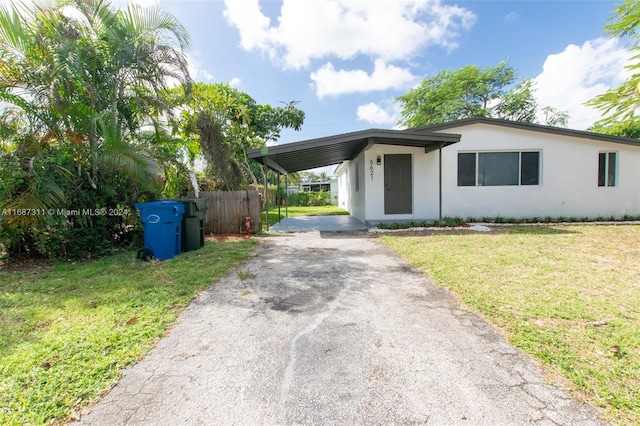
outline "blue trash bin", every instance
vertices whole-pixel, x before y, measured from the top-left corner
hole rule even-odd
[[[183,203],[175,201],[164,200],[145,203],[139,203],[134,206],[139,210],[144,230],[144,245],[145,249],[150,251],[152,256],[158,259],[163,260],[170,259],[179,254],[181,247],[181,227],[182,217],[184,213],[184,207]]]

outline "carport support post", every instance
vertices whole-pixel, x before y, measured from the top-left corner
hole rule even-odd
[[[439,144],[439,221],[441,224],[442,220],[442,152],[443,144]]]
[[[285,217],[288,218],[288,208],[289,200],[288,181],[288,173],[286,174],[285,175]]]
[[[268,233],[269,229],[269,223],[268,210],[269,206],[268,197],[268,187],[267,174],[268,170],[265,165],[265,167],[263,171],[264,193],[265,205],[265,216],[266,230]]]
[[[280,186],[281,182],[281,174],[282,173],[278,172],[277,179],[277,188],[276,201],[278,205],[278,222],[280,222],[281,218],[281,190]]]

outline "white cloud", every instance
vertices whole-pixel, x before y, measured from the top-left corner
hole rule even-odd
[[[231,79],[228,84],[232,87],[238,88],[241,84],[242,82],[240,78],[236,77],[235,77]]]
[[[519,13],[515,11],[511,11],[504,17],[505,21],[510,22],[514,22],[519,20],[520,19],[520,15]]]
[[[392,88],[401,88],[409,85],[417,78],[406,69],[392,65],[388,65],[381,59],[376,59],[373,72],[369,75],[365,70],[335,70],[333,64],[329,62],[324,65],[317,70],[311,73],[310,78],[313,80],[316,91],[316,95],[320,98],[327,96],[335,96],[348,93],[360,93],[375,90],[384,90]]]
[[[207,70],[202,67],[202,63],[200,62],[198,54],[187,54],[188,69],[192,80],[195,81],[208,81],[213,80],[214,76]]]
[[[572,45],[567,46],[563,52],[548,56],[543,66],[543,72],[534,79],[536,86],[536,96],[540,105],[568,111],[570,116],[568,124],[570,128],[579,129],[586,129],[602,117],[600,111],[584,105],[585,102],[613,87],[617,86],[625,80],[631,74],[624,68],[633,54],[616,39],[599,38],[584,43],[580,46]]]
[[[259,50],[266,48],[266,34],[270,26],[270,19],[263,15],[260,9],[259,0],[225,0],[225,9],[223,13],[229,23],[234,26],[239,30],[241,37],[241,45],[243,49],[248,50],[258,49]]]
[[[381,106],[373,102],[370,102],[366,104],[358,106],[357,111],[357,115],[358,119],[376,125],[391,124],[395,124],[400,117],[400,110],[398,104],[392,104],[388,106]]]
[[[258,0],[225,0],[226,7],[224,13],[228,23],[238,29],[242,48],[248,51],[258,51],[268,54],[272,60],[287,68],[299,69],[309,66],[311,60],[332,57],[349,60],[360,54],[389,61],[411,59],[427,46],[439,46],[449,49],[457,47],[455,40],[460,30],[470,28],[475,20],[475,15],[467,9],[452,5],[442,5],[440,0],[405,0],[383,1],[359,0],[283,0],[277,25],[272,25],[271,20],[262,13]]]

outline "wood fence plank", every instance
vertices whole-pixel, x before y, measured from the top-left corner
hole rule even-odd
[[[258,191],[205,191],[200,193],[200,197],[207,199],[207,210],[205,218],[204,229],[206,234],[235,234],[244,233],[244,220],[248,215],[252,221],[252,232],[256,233],[261,231],[261,205],[260,196]]]

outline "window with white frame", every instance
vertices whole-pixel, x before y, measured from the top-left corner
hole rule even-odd
[[[458,186],[503,186],[540,185],[540,151],[511,151],[509,152],[466,152],[458,153]]]
[[[617,184],[616,180],[617,166],[617,152],[599,152],[598,171],[598,187],[615,187]]]

